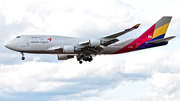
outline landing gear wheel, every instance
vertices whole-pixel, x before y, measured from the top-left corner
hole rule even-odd
[[[84,58],[84,55],[80,55],[80,58]]]
[[[22,60],[25,60],[25,57],[22,57]]]
[[[83,61],[87,61],[87,58],[85,57],[83,57]]]
[[[94,59],[90,56],[88,60],[90,62]]]
[[[82,58],[77,58],[77,61],[80,61],[81,59]]]
[[[82,61],[79,61],[80,64],[82,64]]]

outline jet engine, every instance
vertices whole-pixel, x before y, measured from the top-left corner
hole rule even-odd
[[[101,44],[101,40],[99,39],[93,39],[89,40],[89,46],[94,47],[102,45]]]
[[[74,55],[57,55],[59,61],[60,60],[67,60],[75,57],[74,56]]]
[[[74,53],[75,51],[75,47],[73,46],[64,46],[63,48],[63,52],[66,53]]]
[[[64,46],[63,49],[63,53],[66,53],[70,54],[81,51],[81,49],[79,48],[77,48],[73,46]]]
[[[100,46],[101,45],[106,46],[107,42],[108,41],[104,41],[99,39],[92,39],[90,40],[89,41],[89,46],[94,47]]]

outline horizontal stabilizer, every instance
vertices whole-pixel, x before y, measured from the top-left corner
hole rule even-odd
[[[146,44],[157,44],[167,42],[172,39],[176,37],[177,36],[172,36],[165,38],[152,41],[146,42]]]

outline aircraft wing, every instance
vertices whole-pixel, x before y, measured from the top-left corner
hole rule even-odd
[[[63,52],[63,47],[61,46],[54,46],[49,48],[48,47],[47,51],[54,51]]]
[[[140,25],[141,24],[136,24],[136,25],[130,28],[126,29],[123,31],[113,34],[102,37],[103,38],[115,38],[120,36],[126,33],[138,28]]]
[[[120,40],[116,39],[113,39],[107,38],[109,39],[98,39],[104,41],[105,41],[107,42],[103,44],[103,46],[107,46]],[[79,45],[84,46],[89,46],[90,42],[88,41],[83,42],[79,43]]]
[[[103,52],[103,48],[99,46],[95,47],[86,46],[85,44],[85,46],[81,45],[75,45],[75,49],[76,48],[80,49],[83,53],[88,54],[97,54],[101,53],[102,50]],[[59,46],[53,46],[55,47],[51,47],[46,50],[46,51],[50,51],[63,52],[63,47]]]
[[[103,49],[100,45],[105,46],[107,46],[114,43],[120,41],[117,39],[116,38],[126,33],[138,28],[140,25],[141,24],[136,24],[136,25],[130,28],[126,29],[125,30],[114,34],[108,35],[98,39],[88,40],[84,42],[79,43],[76,45],[74,46],[80,48],[85,52],[83,53],[93,54],[97,54],[102,52],[103,50]],[[91,43],[98,43],[99,41],[99,45],[95,46],[91,46]]]
[[[105,43],[102,44],[100,45],[107,46],[114,43],[120,41],[117,39],[116,38],[126,33],[138,28],[140,25],[141,24],[136,24],[136,25],[130,28],[126,29],[123,31],[113,34],[105,36],[101,38],[98,39],[100,40]],[[89,40],[84,42],[79,43],[79,45],[84,46],[89,46],[90,42]]]
[[[83,53],[88,54],[95,54],[96,55],[102,52],[104,49],[101,47],[100,46],[94,47],[87,46],[87,47],[82,48]]]
[[[86,54],[98,54],[102,52],[103,50],[102,46],[107,46],[114,43],[120,41],[117,39],[116,38],[126,33],[138,28],[141,25],[139,24],[136,25],[130,28],[126,29],[123,31],[113,34],[105,36],[101,38],[88,40],[83,42],[77,43],[73,45],[76,49],[80,49],[81,51],[82,52]],[[55,47],[48,48],[47,51],[56,51],[63,52],[63,47],[61,46],[53,46]]]

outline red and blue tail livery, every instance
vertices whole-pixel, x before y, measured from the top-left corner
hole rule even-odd
[[[82,61],[87,61],[91,62],[93,60],[92,55],[98,55],[105,54],[103,55],[117,54],[140,50],[155,47],[166,45],[169,43],[167,42],[176,36],[172,36],[165,38],[164,38],[169,25],[172,17],[170,16],[164,16],[140,36],[136,38],[120,42],[119,41],[118,37],[136,29],[140,26],[140,24],[136,24],[135,26],[128,28],[123,31],[116,33],[104,36],[100,38],[91,39],[83,38],[79,38],[63,36],[53,35],[23,35],[17,36],[17,37],[6,44],[5,47],[18,52],[21,52],[22,56],[22,60],[25,60],[24,53],[47,54],[57,54],[58,60],[66,60],[76,57],[81,65]]]
[[[169,25],[172,17],[170,16],[165,16],[163,17],[153,25],[139,37],[133,40],[130,40],[126,42],[126,46],[119,50],[114,53],[116,54],[123,53],[132,51],[137,50],[149,48],[154,47],[165,45],[167,44],[169,40],[175,37],[176,36],[167,37],[169,38],[164,38],[165,35]],[[125,44],[124,42],[123,44]]]

